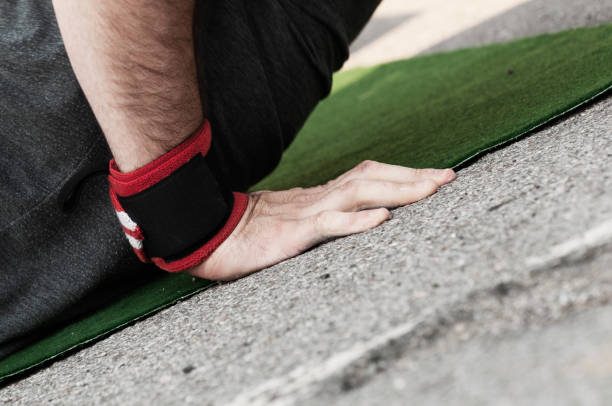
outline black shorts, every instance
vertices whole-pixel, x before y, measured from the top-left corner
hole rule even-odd
[[[21,0],[1,2],[0,7],[0,115],[0,231],[0,358],[36,339],[46,329],[65,322],[110,300],[132,284],[158,271],[138,262],[123,234],[108,198],[108,186],[105,174],[110,155],[106,142],[74,75],[64,49],[50,2]],[[195,23],[196,44],[199,78],[207,116],[213,129],[213,144],[209,154],[213,171],[233,190],[245,190],[272,171],[316,104],[329,93],[332,73],[341,67],[348,56],[348,46],[365,24],[381,0],[217,0],[197,2]]]

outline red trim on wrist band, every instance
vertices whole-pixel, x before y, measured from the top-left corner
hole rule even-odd
[[[152,186],[168,176],[176,170],[185,164],[199,152],[205,157],[211,145],[211,131],[209,122],[206,120],[200,129],[182,143],[167,153],[141,168],[128,173],[124,173],[120,171],[114,159],[110,160],[109,169],[110,174],[109,180],[115,192],[121,196],[129,196],[140,192]]]
[[[169,261],[159,257],[148,258],[144,250],[146,230],[142,230],[124,209],[119,201],[119,197],[123,198],[137,194],[155,185],[189,162],[192,158],[198,154],[206,155],[211,145],[211,131],[209,122],[205,121],[198,131],[172,150],[143,167],[128,173],[121,173],[114,160],[110,161],[109,166],[110,198],[124,232],[135,253],[142,262],[151,262],[160,268],[169,272],[179,272],[196,266],[202,262],[229,237],[240,221],[248,205],[248,197],[245,193],[233,192],[233,206],[230,214],[225,224],[210,240],[190,254],[177,260]]]

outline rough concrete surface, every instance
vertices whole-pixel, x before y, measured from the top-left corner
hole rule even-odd
[[[528,404],[582,405],[609,404],[612,397],[612,335],[610,329],[612,325],[612,307],[608,306],[550,326],[533,328],[519,334],[511,333],[502,338],[494,337],[475,339],[459,344],[448,345],[446,340],[425,350],[407,355],[390,369],[365,386],[339,397],[337,404],[350,406],[379,404],[382,399],[386,405],[405,405],[408,399],[410,404],[429,405],[442,405],[490,404],[505,405]],[[457,323],[455,337],[465,334],[468,329]],[[612,261],[612,257],[608,254],[607,261]]]
[[[20,404],[417,404],[612,404],[612,215],[612,97],[608,96],[517,142],[482,157],[459,172],[458,180],[427,200],[393,211],[393,219],[370,232],[331,241],[292,259],[233,283],[221,284],[108,337],[0,390],[0,402]],[[555,26],[560,31],[566,22],[584,22],[584,13],[605,2],[587,1],[579,9],[562,0],[539,3],[539,15],[525,14],[521,31],[512,32],[513,38],[533,33],[545,10],[568,9]],[[461,46],[495,34],[504,23],[497,16],[464,34]],[[397,27],[362,45],[361,53],[398,31]],[[602,6],[597,18],[612,22],[611,10]]]

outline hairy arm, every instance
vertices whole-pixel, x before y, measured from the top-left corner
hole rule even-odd
[[[170,1],[124,0],[85,1],[81,0],[54,0],[53,4],[60,29],[75,74],[102,129],[119,168],[126,172],[145,165],[174,147],[197,129],[204,119],[196,75],[193,45],[192,25],[194,6],[193,0]]]

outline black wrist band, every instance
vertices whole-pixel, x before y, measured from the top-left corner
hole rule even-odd
[[[246,207],[247,197],[240,193],[233,193],[222,186],[208,167],[206,157],[211,142],[210,127],[206,121],[199,131],[171,151],[142,168],[128,173],[121,173],[111,160],[109,177],[111,198],[128,239],[141,260],[153,262],[161,268],[170,271],[180,271],[199,264],[234,230]]]

